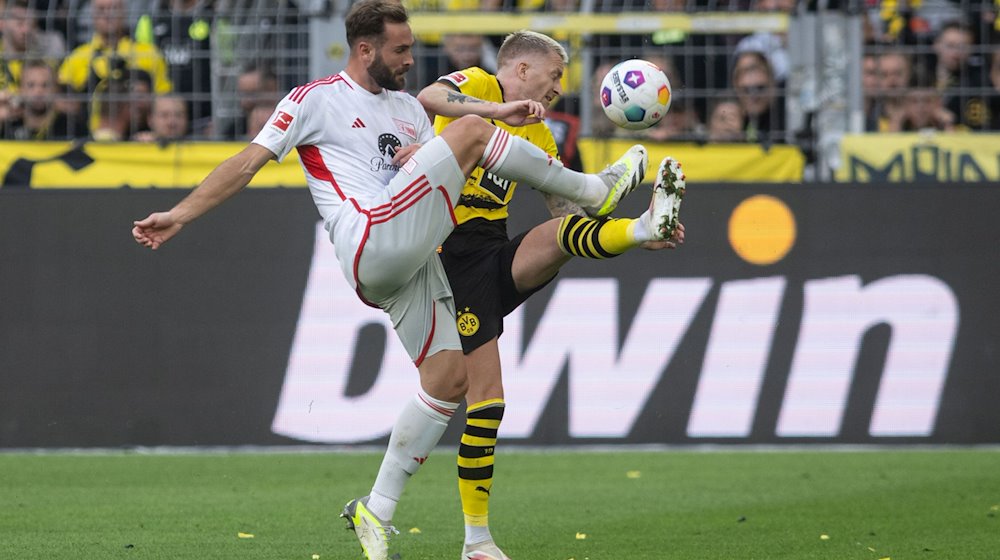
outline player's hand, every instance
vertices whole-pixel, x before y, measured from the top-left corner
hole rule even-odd
[[[677,226],[671,239],[677,244],[683,244],[685,236],[685,228],[682,222],[678,222]]]
[[[675,249],[678,245],[683,244],[685,231],[682,223],[678,223],[673,235],[669,240],[657,241],[647,241],[641,244],[640,247],[647,250]]]
[[[540,122],[544,119],[546,108],[542,103],[532,100],[523,100],[519,101],[508,102],[500,104],[494,118],[500,120],[510,126],[523,126]]]
[[[418,143],[414,143],[398,149],[393,153],[392,164],[398,166],[403,166],[422,145]]]
[[[146,219],[135,221],[132,231],[133,236],[137,243],[154,250],[178,233],[184,224],[176,221],[168,211],[150,214]]]

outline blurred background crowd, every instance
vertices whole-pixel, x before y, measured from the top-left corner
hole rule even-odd
[[[276,102],[292,87],[316,78],[311,50],[320,43],[333,59],[347,47],[318,36],[316,23],[342,16],[350,2],[318,0],[0,0],[0,139],[125,141],[248,140],[266,123]],[[802,105],[803,89],[790,88],[796,69],[788,32],[717,33],[666,27],[649,33],[610,34],[549,32],[567,45],[572,60],[566,76],[565,94],[553,108],[556,128],[571,127],[581,135],[601,137],[635,135],[652,141],[794,143],[808,153],[816,139],[815,124],[808,114],[791,119],[787,112]],[[860,22],[860,31],[844,49],[850,53],[845,68],[859,77],[848,85],[858,91],[861,119],[842,128],[855,132],[953,131],[1000,132],[1000,0],[865,0],[853,2],[806,2],[784,0],[432,0],[406,3],[413,13],[568,13],[785,14],[791,22],[808,14],[845,14]],[[600,114],[596,86],[616,61],[637,57],[657,63],[671,79],[674,96],[670,112],[659,125],[641,132],[619,130]],[[408,87],[415,92],[444,73],[474,65],[495,71],[495,53],[504,34],[483,27],[458,34],[421,31]]]

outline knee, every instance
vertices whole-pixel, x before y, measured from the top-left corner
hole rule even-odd
[[[468,378],[464,369],[460,370],[455,370],[449,375],[439,381],[434,388],[434,393],[427,392],[436,398],[449,402],[460,402],[465,396],[469,388]]]
[[[468,376],[463,353],[459,350],[447,350],[435,354],[425,359],[419,368],[421,376],[421,385],[424,391],[435,398],[450,402],[460,402],[468,390]]]
[[[457,162],[465,175],[469,175],[478,164],[496,127],[480,117],[472,115],[466,115],[449,124],[441,134],[451,150]]]
[[[488,135],[492,133],[492,129],[496,127],[483,118],[475,115],[464,115],[453,122],[450,126],[454,126],[466,133],[470,133],[477,136],[485,136],[488,140]]]
[[[451,144],[451,140],[455,140],[463,146],[467,146],[470,151],[482,151],[485,147],[495,127],[484,119],[474,115],[466,115],[457,119],[451,123],[443,130],[441,134]]]
[[[450,390],[452,397],[448,400],[451,402],[460,402],[465,396],[469,389],[468,378],[463,368],[460,374],[455,376],[452,380]]]

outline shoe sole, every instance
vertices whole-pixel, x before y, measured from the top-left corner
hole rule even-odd
[[[500,557],[487,553],[480,551],[475,551],[471,552],[463,553],[463,560],[511,560],[506,556],[501,553]]]
[[[491,541],[486,541],[466,546],[462,556],[463,560],[511,560]],[[473,549],[469,550],[470,546]]]
[[[686,178],[679,162],[668,156],[661,164],[657,183],[654,187],[654,195],[657,199],[657,208],[670,208],[659,221],[657,225],[658,232],[662,235],[661,240],[668,240],[672,238],[679,223],[679,214],[682,201],[686,192]]]

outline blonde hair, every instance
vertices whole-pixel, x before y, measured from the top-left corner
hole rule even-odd
[[[526,30],[510,33],[503,42],[497,53],[497,64],[501,67],[511,60],[528,53],[553,53],[558,55],[565,65],[569,63],[569,57],[564,47],[556,40],[546,35],[537,32]]]

